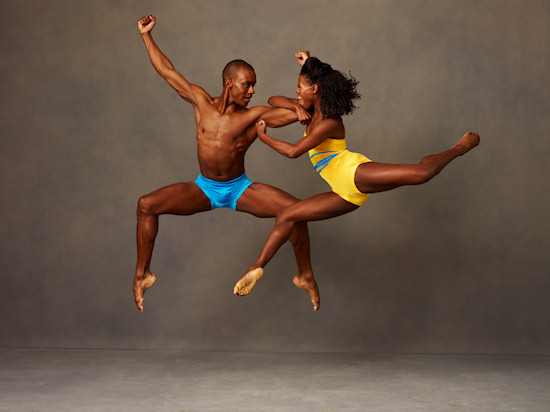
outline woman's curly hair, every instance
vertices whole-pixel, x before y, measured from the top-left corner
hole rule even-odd
[[[309,57],[302,67],[300,74],[305,76],[310,84],[317,84],[321,92],[321,111],[324,118],[331,118],[340,117],[352,113],[356,108],[353,101],[360,99],[360,95],[356,89],[359,82],[350,74],[349,78],[339,71],[334,69],[328,64],[321,61],[315,57]]]

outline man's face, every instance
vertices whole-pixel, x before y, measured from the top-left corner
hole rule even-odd
[[[241,106],[246,107],[250,101],[254,92],[255,94],[254,86],[256,83],[256,76],[254,71],[242,68],[237,71],[235,78],[232,81],[230,92],[231,97],[232,101]]]

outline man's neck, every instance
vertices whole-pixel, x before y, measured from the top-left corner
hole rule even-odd
[[[234,102],[230,102],[228,98],[224,98],[224,96],[223,95],[215,99],[215,104],[217,108],[222,115],[225,114],[230,114],[244,108]]]

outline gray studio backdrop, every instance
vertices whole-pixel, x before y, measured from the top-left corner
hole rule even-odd
[[[549,97],[550,3],[546,1],[349,1],[27,1],[1,1],[3,20],[0,35],[1,156],[0,205],[1,216],[0,347],[171,348],[218,350],[341,351],[439,353],[550,354],[549,197]],[[221,91],[221,70],[227,61],[242,57],[255,67],[259,81],[252,104],[265,104],[269,95],[294,95],[298,69],[292,54],[302,48],[359,79],[360,108],[345,120],[349,147],[381,162],[416,162],[426,154],[445,150],[467,131],[479,131],[483,143],[468,156],[458,159],[429,184],[372,196],[360,210],[340,218],[310,224],[313,263],[323,299],[320,312],[314,313],[306,295],[291,284],[296,268],[291,247],[285,246],[268,267],[264,277],[247,298],[233,297],[232,286],[256,256],[274,222],[223,209],[188,217],[162,216],[152,267],[159,280],[146,294],[144,314],[133,304],[132,283],[135,261],[135,210],[138,197],[164,185],[195,179],[198,173],[192,109],[153,70],[137,30],[137,18],[150,12],[157,16],[154,38],[179,71],[214,95]],[[254,180],[276,185],[302,198],[327,190],[328,186],[314,172],[306,156],[296,160],[285,159],[258,141],[247,154],[247,174]],[[304,127],[293,125],[272,133],[295,142]]]

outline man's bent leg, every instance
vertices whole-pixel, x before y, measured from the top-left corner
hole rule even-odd
[[[140,198],[138,202],[137,215],[137,262],[134,283],[134,294],[136,304],[139,310],[143,312],[143,293],[156,282],[156,277],[150,270],[150,264],[156,236],[158,232],[158,216],[162,214],[189,215],[199,212],[210,210],[212,205],[206,195],[192,182],[175,184],[162,188]]]
[[[274,217],[282,210],[286,207],[299,201],[295,197],[275,187],[260,183],[253,183],[243,194],[240,198],[237,204],[237,210],[249,213],[259,217]],[[308,292],[316,312],[320,305],[320,299],[317,285],[314,278],[310,260],[310,251],[309,234],[306,221],[295,224],[290,235],[290,240],[293,246],[298,268],[298,274],[294,277],[293,282],[296,286]],[[247,294],[258,279],[262,276],[263,272],[257,271],[258,265],[249,268],[249,271],[242,277],[249,279],[253,273],[253,283],[250,287],[244,286],[243,282],[237,283],[233,293],[242,295]],[[245,284],[250,285],[250,281]]]

